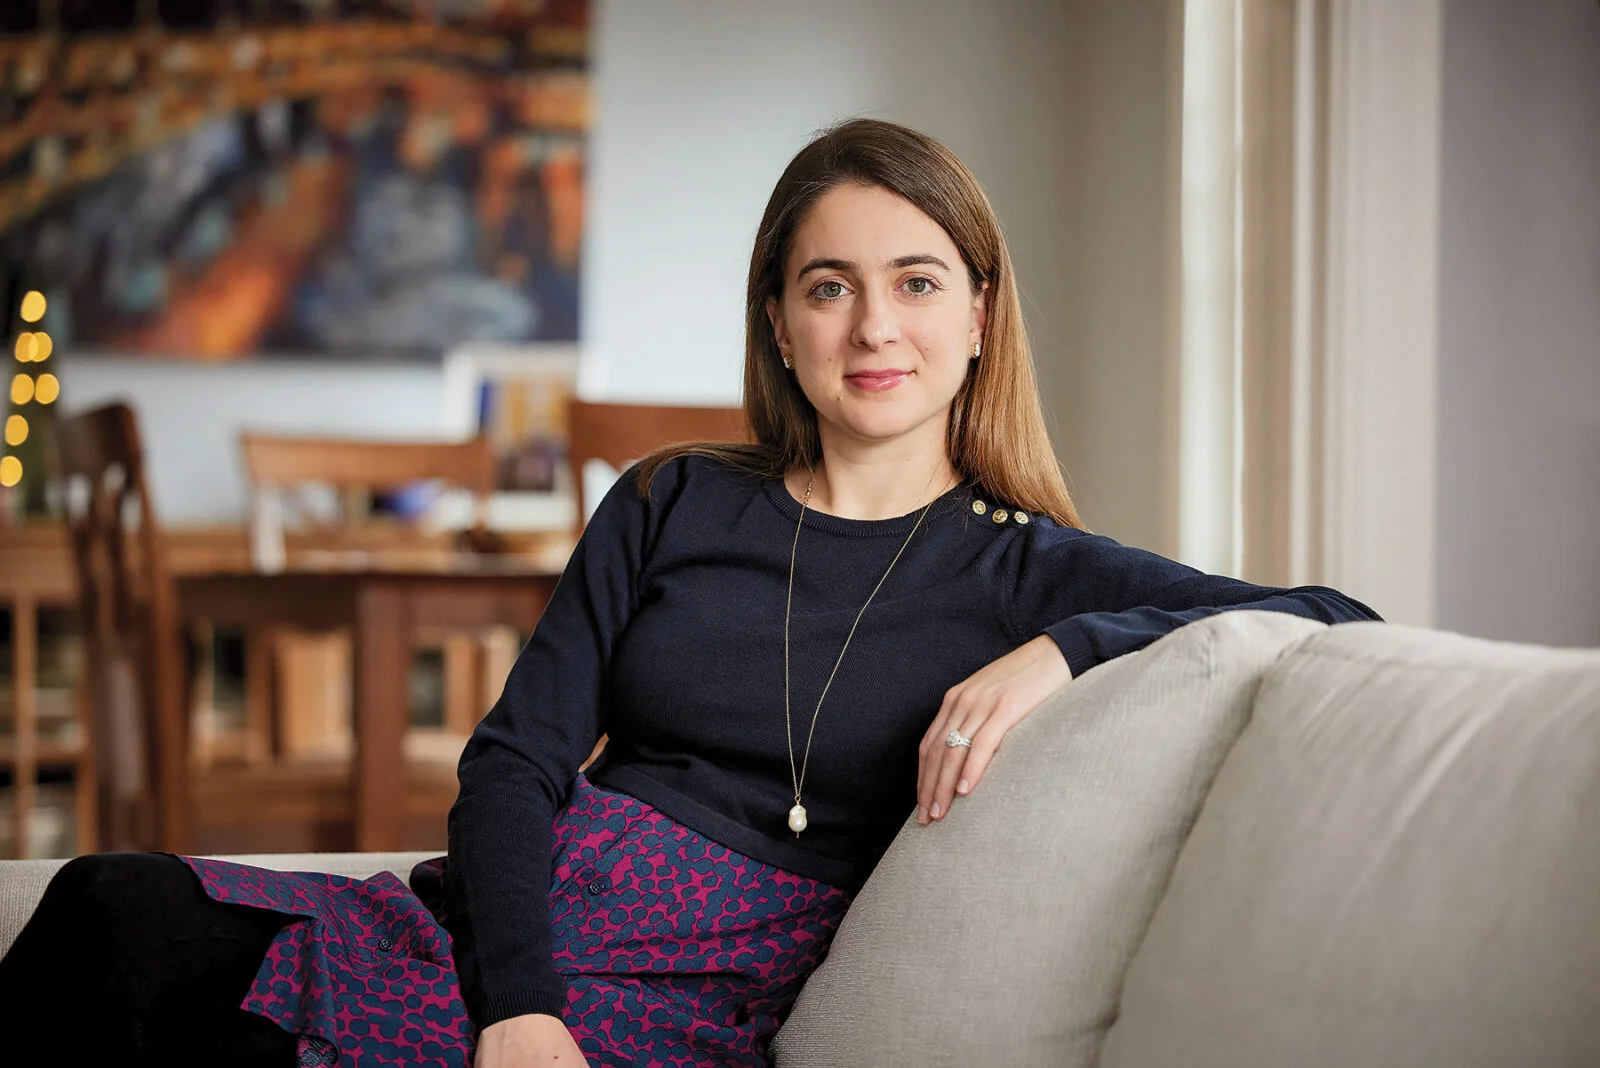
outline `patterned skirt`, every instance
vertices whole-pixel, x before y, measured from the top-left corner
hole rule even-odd
[[[820,962],[850,899],[843,890],[746,858],[707,839],[630,796],[599,789],[580,777],[571,804],[556,820],[550,905],[555,965],[570,984],[564,1019],[591,1066],[766,1065],[768,1045],[810,971]],[[185,857],[212,899],[294,915],[274,941],[241,1008],[267,1017],[298,1036],[301,1065],[444,1065],[471,1068],[474,1033],[463,1004],[448,935],[418,895],[389,872],[364,880],[314,873],[283,873],[227,862]],[[439,886],[442,858],[415,868],[411,881],[420,888]]]

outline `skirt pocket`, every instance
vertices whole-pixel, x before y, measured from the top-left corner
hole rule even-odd
[[[569,805],[557,817],[553,828],[554,840],[551,861],[551,898],[568,893],[575,882],[585,884],[594,879],[594,869],[606,854],[614,850],[644,809],[637,800],[596,788],[581,774],[576,781]]]

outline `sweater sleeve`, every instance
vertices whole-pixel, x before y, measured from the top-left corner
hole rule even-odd
[[[459,795],[449,814],[445,904],[465,1005],[479,1030],[511,1016],[533,1013],[562,1014],[567,986],[553,964],[548,909],[554,819],[568,805],[580,766],[606,728],[607,668],[617,641],[636,607],[638,582],[653,525],[651,502],[640,497],[632,470],[619,479],[597,509],[573,553],[532,636],[520,654],[497,701],[472,734],[459,764]],[[651,497],[658,500],[665,483],[675,482],[676,464],[659,471]]]
[[[1226,577],[1207,574],[1144,550],[1125,546],[1109,538],[1043,524],[1019,540],[1013,560],[1013,582],[1002,585],[1010,591],[1009,619],[1023,641],[1046,633],[1059,645],[1074,678],[1095,666],[1145,646],[1185,624],[1223,611],[1249,609],[1283,612],[1329,623],[1381,619],[1371,608],[1332,589],[1318,586],[1283,588],[1261,586]]]

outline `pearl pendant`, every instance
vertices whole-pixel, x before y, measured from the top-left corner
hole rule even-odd
[[[806,809],[798,803],[788,812],[788,825],[797,835],[806,829],[808,824]]]

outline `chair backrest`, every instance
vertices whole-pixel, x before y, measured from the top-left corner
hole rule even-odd
[[[569,440],[568,457],[577,503],[576,528],[581,531],[588,513],[583,486],[583,469],[588,460],[599,459],[618,471],[664,445],[686,442],[748,442],[750,438],[742,407],[716,407],[663,406],[621,403],[595,403],[574,399],[569,402],[568,419]]]
[[[64,500],[78,583],[89,700],[90,767],[96,781],[98,840],[101,849],[185,849],[189,838],[187,680],[177,590],[167,566],[165,541],[148,491],[137,419],[129,406],[115,404],[56,421],[55,430],[65,487]]]
[[[496,462],[488,439],[480,437],[458,442],[392,441],[243,434],[240,439],[247,475],[252,487],[250,538],[253,565],[262,570],[279,570],[285,565],[284,506],[292,508],[303,522],[326,531],[352,528],[363,520],[371,494],[398,489],[414,483],[434,480],[468,491],[473,497],[473,525],[481,528],[487,521],[488,500],[496,484]],[[304,504],[303,491],[312,486],[329,486],[337,492],[337,521],[333,524],[324,523]]]

